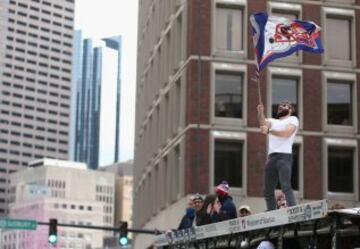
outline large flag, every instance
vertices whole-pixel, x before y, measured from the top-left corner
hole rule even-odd
[[[284,17],[274,16],[268,16],[266,13],[260,12],[251,15],[250,20],[253,31],[253,39],[255,51],[255,55],[257,59],[258,67],[258,71],[262,70],[268,63],[278,58],[285,57],[299,50],[301,50],[318,53],[323,53],[323,48],[320,39],[320,27],[313,22],[309,21],[293,20]]]

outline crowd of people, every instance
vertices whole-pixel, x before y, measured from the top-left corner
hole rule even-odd
[[[178,229],[183,229],[190,228],[194,226],[200,226],[209,224],[230,219],[247,216],[252,214],[250,206],[246,205],[242,205],[237,209],[229,192],[229,185],[225,180],[222,183],[215,187],[215,194],[209,194],[204,198],[201,194],[196,194],[191,196],[188,201],[188,205],[178,227]],[[277,208],[282,208],[287,207],[286,199],[284,193],[281,191],[276,191],[275,193],[277,205]]]
[[[215,188],[214,194],[210,194],[204,197],[202,195],[198,194],[193,195],[189,198],[185,212],[177,229],[179,230],[193,227],[200,226],[235,218],[248,216],[253,214],[249,205],[242,205],[237,209],[229,192],[229,185],[225,180]],[[282,191],[278,190],[275,193],[277,208],[286,208],[287,206],[285,195]],[[263,241],[258,248],[271,248],[271,242],[267,241]],[[246,244],[246,241],[242,242]]]
[[[235,205],[229,193],[229,184],[225,181],[224,181],[216,187],[214,194],[210,194],[203,198],[203,196],[199,194],[194,195],[190,197],[185,213],[179,225],[178,229],[184,229],[189,228],[195,226],[199,226],[221,221],[238,217]]]

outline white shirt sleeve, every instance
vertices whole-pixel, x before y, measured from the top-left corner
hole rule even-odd
[[[291,124],[297,127],[299,126],[299,121],[297,117],[293,116],[292,116],[290,117],[289,118],[289,124]]]
[[[274,119],[272,118],[269,118],[265,119],[265,120],[270,123],[270,128],[273,124]]]

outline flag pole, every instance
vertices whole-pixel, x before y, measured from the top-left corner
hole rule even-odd
[[[259,105],[262,105],[263,107],[263,104],[261,96],[260,78],[261,73],[258,69],[256,72],[256,77],[251,77],[252,81],[256,81],[258,94],[258,99]],[[265,114],[260,114],[258,111],[258,117],[259,123],[260,125],[264,125],[262,120],[264,120],[264,116],[263,115]]]
[[[261,105],[263,104],[262,102],[261,93],[260,80],[260,76],[261,74],[258,70],[257,74],[258,72],[257,79],[258,94],[258,96],[259,104]]]
[[[263,105],[261,104],[264,104],[262,102],[261,93],[260,80],[260,76],[261,74],[259,70],[256,71],[256,76],[251,78],[252,81],[256,82],[257,86],[258,96],[258,100],[259,104]]]

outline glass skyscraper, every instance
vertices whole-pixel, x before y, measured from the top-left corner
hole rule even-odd
[[[104,38],[100,40],[86,39],[82,39],[81,31],[76,31],[75,36],[75,47],[73,73],[73,90],[72,101],[73,105],[72,114],[73,119],[71,135],[71,156],[73,160],[87,163],[89,168],[95,169],[102,165],[107,165],[119,161],[120,121],[120,98],[121,80],[120,76],[121,60],[121,37],[119,36]]]

